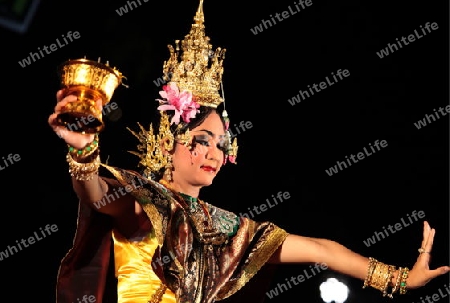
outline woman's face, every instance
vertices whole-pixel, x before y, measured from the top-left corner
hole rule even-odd
[[[199,187],[211,185],[214,178],[219,171],[224,161],[224,152],[227,148],[227,139],[226,141],[224,126],[219,115],[213,111],[201,124],[190,131],[192,139],[192,146],[185,146],[181,143],[177,143],[172,157],[173,165],[172,177],[174,185],[181,189],[194,186]]]

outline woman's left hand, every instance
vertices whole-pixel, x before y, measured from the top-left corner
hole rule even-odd
[[[416,262],[413,267],[409,272],[407,280],[407,288],[412,289],[424,286],[430,281],[435,278],[441,275],[448,273],[450,270],[450,266],[442,266],[435,269],[430,270],[429,265],[430,259],[435,233],[435,229],[431,228],[426,220],[424,223],[423,238],[419,256],[418,257]]]

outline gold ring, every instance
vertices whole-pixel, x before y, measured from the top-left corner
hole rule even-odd
[[[425,251],[425,249],[423,248],[419,248],[418,250],[420,254],[425,253],[431,253],[429,251]]]

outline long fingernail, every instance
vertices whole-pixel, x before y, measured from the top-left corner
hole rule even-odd
[[[77,100],[77,96],[73,95],[69,95],[66,100],[71,101]]]

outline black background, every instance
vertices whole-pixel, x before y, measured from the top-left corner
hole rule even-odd
[[[416,222],[370,247],[362,242],[384,227],[398,223],[414,210],[426,212],[425,219],[437,229],[431,267],[449,264],[448,115],[419,130],[413,124],[448,103],[448,4],[443,1],[390,1],[313,1],[312,5],[256,35],[249,30],[271,15],[294,6],[294,1],[205,1],[204,5],[206,30],[214,47],[220,46],[227,49],[223,82],[231,124],[248,121],[254,126],[239,135],[238,166],[226,165],[211,187],[205,188],[202,197],[215,205],[237,212],[244,212],[280,191],[289,191],[291,198],[253,219],[270,220],[292,233],[333,239],[358,252],[398,266],[413,266],[421,243],[422,223]],[[2,290],[17,302],[55,302],[55,284],[59,263],[71,246],[76,226],[77,200],[72,190],[65,160],[66,146],[52,131],[46,122],[56,102],[55,94],[59,87],[56,69],[64,60],[84,57],[107,60],[126,76],[130,88],[118,87],[112,99],[121,110],[105,118],[106,126],[100,137],[104,162],[122,167],[135,168],[138,159],[126,151],[135,150],[137,142],[125,127],[136,128],[136,121],[147,125],[153,120],[159,88],[152,82],[162,75],[162,64],[168,57],[167,46],[188,33],[198,1],[142,1],[140,6],[120,17],[116,12],[127,1],[42,1],[27,32],[22,34],[1,28],[2,68],[1,127],[2,131],[1,158],[11,153],[20,155],[21,160],[1,171],[2,191],[1,250],[23,238],[27,238],[47,224],[57,224],[58,232],[1,261],[0,268],[3,277]],[[350,294],[347,302],[383,302],[389,300],[373,289],[360,289],[363,282],[328,271],[293,288],[268,302],[321,302],[317,286],[328,277],[336,277],[350,286]],[[292,107],[287,101],[309,85],[320,82],[339,69],[349,69],[350,76]],[[386,148],[330,177],[324,171],[352,154],[356,154],[376,140],[387,140]],[[438,29],[381,59],[375,54],[397,38],[412,34],[427,22],[437,22]],[[39,48],[52,43],[69,31],[79,31],[80,38],[23,68],[17,63]],[[397,298],[397,302],[420,302],[420,297],[431,295],[449,283],[447,275],[430,282],[426,287]],[[301,273],[307,266],[286,264],[277,271],[274,284]]]

